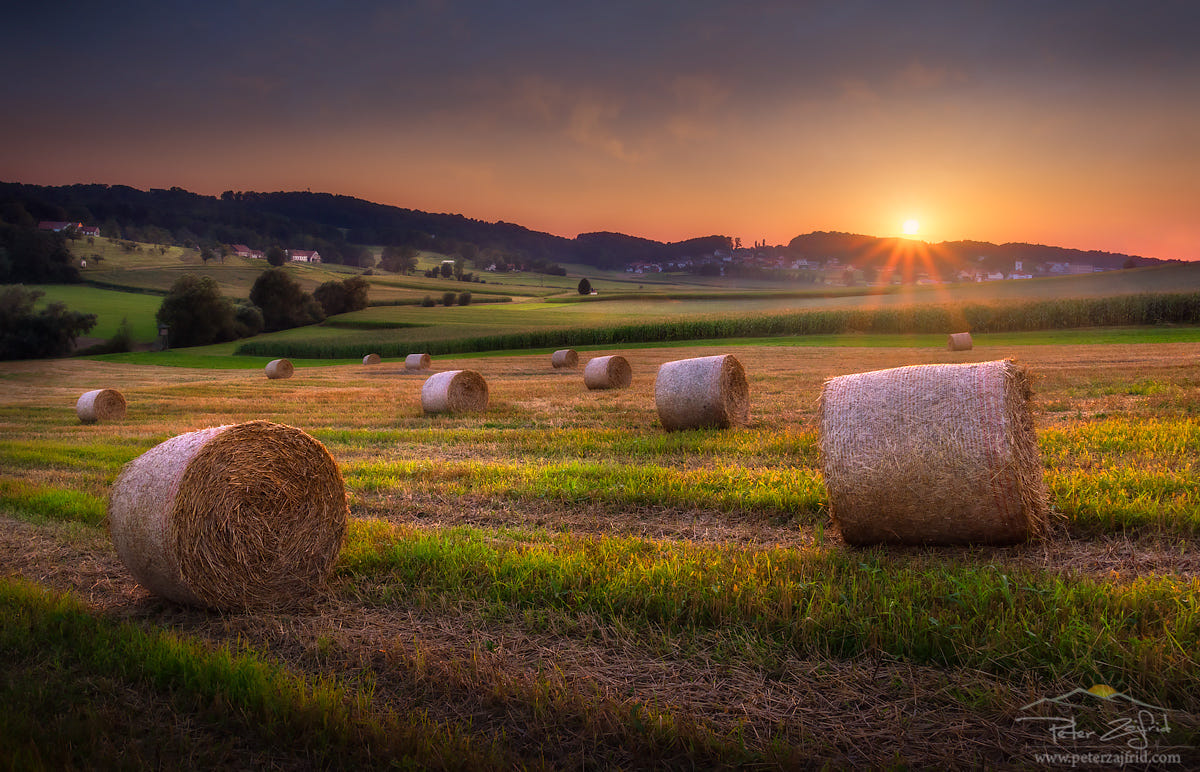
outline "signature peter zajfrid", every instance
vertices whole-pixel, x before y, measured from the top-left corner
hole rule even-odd
[[[1112,743],[1124,740],[1125,747],[1135,750],[1147,750],[1152,736],[1167,734],[1170,730],[1166,710],[1140,701],[1105,685],[1097,685],[1087,689],[1078,688],[1062,695],[1038,700],[1023,707],[1022,712],[1045,706],[1070,710],[1066,715],[1034,716],[1021,716],[1016,721],[1045,722],[1054,743],[1076,742]],[[1098,698],[1127,711],[1124,715],[1114,717],[1103,725],[1107,731],[1079,728],[1075,711],[1086,708],[1077,698],[1084,700]]]

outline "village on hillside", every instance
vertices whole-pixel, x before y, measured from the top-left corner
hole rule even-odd
[[[731,250],[716,250],[708,254],[659,262],[638,261],[627,264],[624,271],[635,274],[674,273],[691,273],[711,276],[774,277],[818,284],[843,286],[870,285],[884,286],[911,283],[920,285],[1029,279],[1041,277],[1089,274],[1114,269],[1086,263],[1017,260],[999,261],[983,256],[978,257],[977,265],[968,265],[942,277],[930,261],[927,270],[921,270],[924,265],[918,257],[904,268],[897,266],[858,266],[839,257],[791,257],[769,248],[736,248]]]
[[[41,221],[38,225],[38,229],[61,233],[71,232],[80,237],[88,237],[95,238],[101,235],[99,226],[86,226],[79,222],[59,221]],[[320,263],[322,258],[317,250],[284,249],[284,255],[289,260],[295,262]],[[240,257],[267,260],[265,251],[252,249],[244,244],[231,244],[229,248],[230,253]]]

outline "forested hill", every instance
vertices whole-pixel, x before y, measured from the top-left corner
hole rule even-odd
[[[104,235],[158,243],[195,244],[242,244],[263,250],[275,244],[291,248],[317,249],[327,261],[357,264],[362,245],[409,246],[451,254],[473,244],[466,252],[485,253],[514,262],[575,262],[617,269],[636,259],[670,259],[727,246],[731,240],[720,236],[669,244],[618,234],[586,234],[574,240],[504,222],[488,222],[454,214],[439,214],[379,204],[347,196],[306,192],[226,192],[218,197],[199,195],[179,188],[142,190],[125,186],[93,184],[52,187],[0,182],[0,219],[11,224],[29,224],[44,220],[69,221],[99,226]]]
[[[225,192],[219,197],[200,195],[179,188],[142,190],[125,186],[100,184],[45,186],[0,182],[0,224],[33,227],[42,220],[79,222],[100,227],[105,236],[157,243],[215,247],[220,244],[243,244],[262,251],[274,245],[295,249],[317,249],[325,261],[359,265],[364,257],[363,246],[403,246],[513,263],[579,263],[616,270],[634,262],[665,263],[678,259],[711,256],[716,250],[731,251],[734,239],[716,234],[670,244],[618,233],[585,233],[572,239],[532,230],[513,223],[477,220],[458,214],[438,214],[374,203],[348,196],[306,192]],[[929,265],[950,267],[993,263],[1011,268],[1014,260],[1087,264],[1100,268],[1118,268],[1132,260],[1137,266],[1163,262],[1152,258],[1029,244],[996,244],[963,241],[933,244],[834,232],[816,232],[795,237],[788,245],[763,249],[795,259],[812,257],[824,263],[832,257],[864,269],[885,266],[896,254],[920,246]]]
[[[1107,270],[1118,269],[1129,265],[1143,266],[1172,262],[1149,257],[1099,251],[1089,251],[1037,244],[1015,243],[996,244],[978,241],[954,241],[929,244],[924,242],[893,238],[883,238],[839,232],[815,232],[795,237],[783,251],[791,257],[812,259],[824,262],[835,257],[844,264],[867,270],[889,267],[893,263],[902,262],[907,266],[917,266],[939,274],[970,267],[1011,271],[1018,260],[1028,268],[1038,264],[1067,263]]]

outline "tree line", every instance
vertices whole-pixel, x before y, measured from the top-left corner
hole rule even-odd
[[[729,245],[728,237],[712,236],[670,244],[619,234],[582,234],[573,239],[536,231],[505,221],[489,222],[454,214],[438,214],[374,203],[351,197],[309,192],[224,192],[218,197],[196,194],[177,187],[144,191],[121,185],[41,186],[0,182],[0,218],[12,222],[5,212],[31,226],[42,220],[75,221],[98,226],[105,237],[189,247],[218,253],[221,246],[240,243],[264,251],[275,245],[320,251],[323,261],[365,267],[374,259],[364,245],[381,245],[395,249],[426,250],[448,255],[459,254],[472,263],[496,264],[498,271],[515,264],[525,270],[551,269],[558,263],[581,263],[604,268],[618,268],[635,259],[679,259]]]
[[[176,347],[205,345],[322,322],[326,317],[367,308],[369,283],[360,276],[325,282],[309,294],[282,268],[272,267],[262,272],[253,283],[248,301],[234,301],[222,295],[215,280],[210,277],[186,274],[175,281],[156,314],[158,325],[167,327],[169,346]]]

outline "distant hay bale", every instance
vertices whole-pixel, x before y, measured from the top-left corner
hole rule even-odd
[[[720,355],[667,362],[660,366],[655,383],[655,400],[660,422],[667,431],[700,428],[727,428],[747,424],[749,417],[749,392],[744,370],[740,362],[732,355]]]
[[[425,353],[419,354],[410,354],[405,357],[405,370],[423,370],[428,369],[431,365],[431,358],[429,354]]]
[[[630,385],[632,377],[632,370],[627,360],[619,355],[610,355],[590,359],[585,367],[584,376],[585,385],[589,390],[604,389],[619,389],[626,388]]]
[[[127,407],[125,398],[119,391],[112,389],[98,389],[86,392],[77,399],[76,411],[81,422],[87,424],[95,423],[99,421],[119,420],[125,416]]]
[[[972,336],[967,332],[955,333],[948,336],[947,348],[951,351],[962,351],[971,350],[973,346]]]
[[[820,448],[831,513],[848,543],[858,545],[878,543],[929,544],[1010,544],[1044,535],[1048,527],[1048,498],[1029,402],[1032,393],[1026,371],[1010,360],[967,364],[918,365],[831,378],[823,386],[819,416]]]
[[[286,379],[291,377],[294,371],[292,363],[287,359],[276,359],[268,363],[265,368],[266,377],[269,379]]]
[[[348,513],[344,484],[338,466],[322,444],[299,429],[262,420],[181,434],[160,444],[126,465],[109,493],[108,527],[119,557],[142,587],[169,600],[217,609],[289,607],[322,587],[344,542]]]
[[[553,368],[572,368],[577,366],[579,358],[577,352],[571,349],[564,349],[553,352],[551,360]]]
[[[365,365],[375,365],[381,363],[381,357],[377,354],[373,353],[367,355],[363,357],[362,363]]]
[[[488,403],[488,387],[484,378],[477,372],[470,370],[456,370],[437,373],[429,377],[422,386],[421,395],[422,408],[426,413],[461,412],[476,412],[486,410]]]

